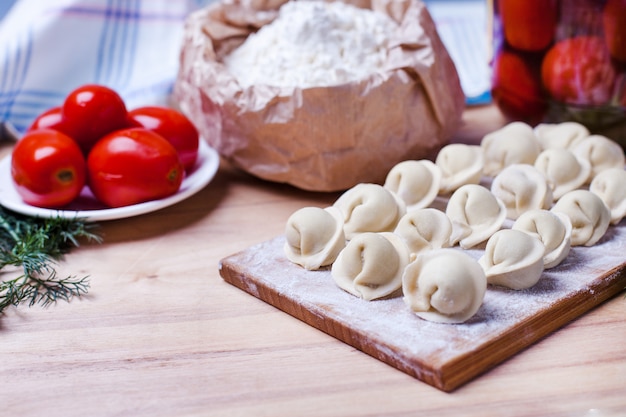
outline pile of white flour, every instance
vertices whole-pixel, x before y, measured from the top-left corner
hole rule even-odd
[[[383,71],[387,56],[389,36],[397,29],[397,24],[384,14],[338,2],[302,1],[289,1],[280,8],[278,17],[271,23],[262,27],[258,32],[249,36],[243,44],[224,59],[225,65],[243,87],[260,84],[300,88],[335,85],[358,80],[376,72]]]

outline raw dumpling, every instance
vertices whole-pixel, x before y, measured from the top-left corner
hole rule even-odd
[[[589,190],[600,198],[610,210],[612,224],[618,224],[626,215],[626,170],[618,168],[609,168],[596,175],[589,186]]]
[[[581,189],[572,191],[566,194],[552,207],[551,211],[563,213],[568,216],[572,225],[571,246],[591,246],[598,242],[607,231],[611,217],[609,210],[600,197],[588,190]]]
[[[526,289],[535,285],[539,280],[544,269],[543,257],[545,250],[543,243],[538,239],[520,230],[502,229],[494,234],[488,241],[484,253],[478,261],[484,270],[489,284],[501,286],[516,290]]]
[[[533,164],[541,149],[540,145],[531,126],[522,122],[512,122],[502,128],[484,136],[481,142],[484,159],[484,173],[489,176],[495,177],[502,169],[513,164]]]
[[[577,189],[584,185],[591,173],[591,164],[585,159],[578,158],[573,152],[567,149],[562,149],[554,148],[542,151],[537,158],[534,165],[547,179],[551,186],[554,200],[558,200],[563,195],[567,192]]]
[[[582,140],[589,136],[590,134],[589,130],[583,125],[577,122],[569,121],[570,122],[554,123],[544,123],[537,125],[534,129],[535,134],[543,150],[544,149],[569,149],[576,145]]]
[[[438,195],[441,178],[441,172],[439,167],[429,160],[408,160],[396,164],[389,172],[384,183],[384,187],[398,196],[405,202],[407,211],[423,208],[429,206]]]
[[[523,164],[513,164],[503,169],[494,179],[491,186],[491,192],[505,204],[508,219],[515,219],[528,210],[549,208],[553,202],[552,189],[546,178],[538,169],[531,165]]]
[[[591,166],[591,171],[586,183],[590,183],[593,178],[602,171],[609,168],[624,168],[626,161],[624,151],[620,145],[606,137],[599,135],[591,135],[578,143],[573,149],[574,154],[580,158],[588,161]]]
[[[342,213],[344,224],[344,231],[347,239],[350,240],[359,233],[368,232],[388,232],[393,231],[399,220],[406,212],[406,205],[401,199],[381,185],[368,183],[360,183],[348,190],[337,199],[334,204]]]
[[[450,239],[452,231],[452,224],[444,212],[433,208],[425,208],[409,212],[401,218],[394,232],[404,240],[412,254],[416,254],[423,250],[430,249],[436,249],[450,246]]]
[[[406,267],[402,280],[402,286],[405,304],[422,319],[440,323],[461,323],[472,317],[479,309],[483,301],[487,285],[485,274],[479,264],[469,255],[454,249],[434,249],[436,250],[422,252],[417,258]]]
[[[388,296],[401,288],[402,282],[402,276],[404,269],[409,262],[410,255],[407,247],[400,237],[392,233],[376,233],[366,232],[358,235],[348,243],[338,256],[331,269],[331,275],[338,286],[349,293],[368,301]]]
[[[442,174],[439,192],[441,194],[446,194],[451,193],[463,185],[468,184],[478,184],[483,174],[483,159],[482,150],[479,146],[455,143],[444,146],[439,152],[435,160],[435,164],[440,168]]]
[[[506,208],[503,202],[495,196],[486,188],[480,185],[470,184],[463,186],[452,194],[446,208],[446,213],[452,224],[453,230],[451,240],[452,245],[459,243],[462,248],[468,249],[486,240],[494,233],[501,228],[506,218]]]
[[[343,230],[343,221],[340,211],[334,207],[328,207],[324,209],[316,207],[306,207],[298,210],[291,215],[286,223],[284,252],[289,260],[309,270],[315,270],[333,263],[339,252],[345,247],[345,236]]]
[[[531,210],[521,215],[513,224],[512,229],[525,232],[539,239],[544,245],[544,253],[543,257],[544,269],[552,268],[560,264],[568,255],[571,247],[571,238],[572,226],[568,217],[562,213],[545,210]]]

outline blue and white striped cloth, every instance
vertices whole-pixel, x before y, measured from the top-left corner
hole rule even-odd
[[[12,124],[19,132],[23,132],[38,114],[48,108],[59,105],[68,92],[85,83],[96,83],[106,85],[118,91],[130,108],[150,104],[166,105],[176,74],[185,18],[192,11],[208,4],[212,0],[0,0],[0,123]]]

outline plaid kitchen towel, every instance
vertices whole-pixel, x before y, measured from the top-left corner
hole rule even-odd
[[[130,108],[142,105],[166,105],[176,74],[185,18],[192,11],[208,4],[211,0],[1,0],[0,17],[0,122],[14,126],[18,132],[23,132],[38,114],[51,107],[60,105],[64,97],[73,89],[85,83],[96,83],[106,85],[118,91]]]

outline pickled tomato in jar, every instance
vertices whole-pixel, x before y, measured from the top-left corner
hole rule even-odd
[[[512,120],[520,120],[534,125],[543,122],[576,121],[586,126],[594,133],[603,134],[616,140],[624,146],[626,142],[626,0],[492,0],[493,18],[492,98],[505,116]]]

